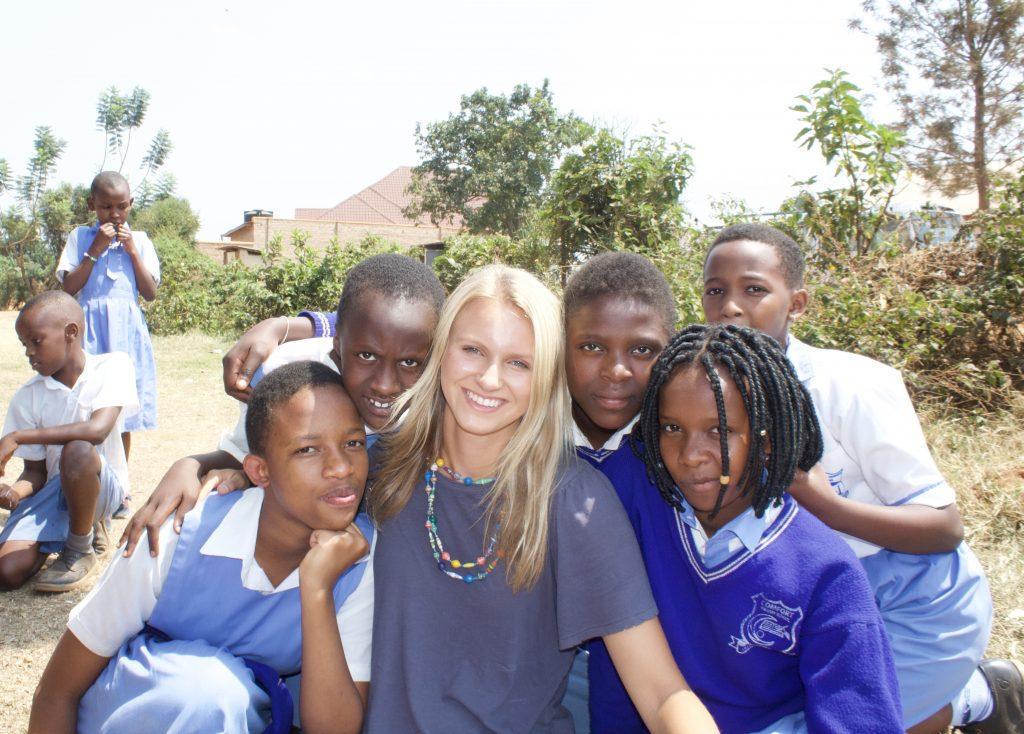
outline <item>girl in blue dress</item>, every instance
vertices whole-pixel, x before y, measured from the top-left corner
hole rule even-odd
[[[126,352],[134,363],[139,406],[139,412],[126,416],[123,437],[126,458],[130,451],[130,433],[137,430],[154,430],[157,425],[156,394],[156,370],[148,327],[137,300],[140,294],[149,302],[155,299],[160,278],[160,267],[154,245],[144,232],[133,232],[126,223],[133,203],[128,183],[119,173],[107,171],[99,174],[93,180],[88,201],[90,210],[96,212],[97,222],[90,226],[81,226],[72,231],[59,260],[56,275],[64,291],[77,298],[85,313],[84,347],[89,354],[102,354],[114,351]]]

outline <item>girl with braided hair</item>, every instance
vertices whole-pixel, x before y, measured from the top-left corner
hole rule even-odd
[[[745,328],[697,325],[683,330],[671,340],[651,370],[640,417],[628,444],[601,464],[623,501],[637,536],[668,641],[682,672],[724,732],[901,732],[903,727],[897,683],[886,633],[863,570],[843,540],[790,498],[785,491],[798,473],[811,470],[822,454],[822,437],[811,401],[776,342],[758,332]],[[600,644],[593,644],[590,657],[591,723],[593,733],[645,731]]]
[[[933,459],[899,371],[859,354],[811,347],[789,334],[790,324],[804,314],[809,297],[804,285],[804,257],[798,244],[783,232],[763,224],[727,226],[715,239],[705,259],[703,306],[707,322],[755,327],[781,345],[813,401],[824,439],[821,465],[828,482],[797,482],[788,490],[800,506],[843,535],[864,566],[891,641],[907,729],[912,734],[943,733],[951,723],[973,734],[1024,734],[1024,668],[1014,660],[982,660],[992,624],[992,603],[984,572],[966,542],[953,488],[946,482]]]

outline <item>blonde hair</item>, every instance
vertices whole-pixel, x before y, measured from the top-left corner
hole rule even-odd
[[[379,522],[394,517],[405,507],[425,470],[438,455],[445,402],[441,386],[442,359],[446,351],[454,321],[465,305],[480,299],[490,299],[520,310],[531,323],[534,343],[529,404],[511,439],[501,453],[494,481],[486,497],[486,534],[500,518],[498,545],[506,565],[506,579],[515,592],[532,586],[538,579],[546,561],[550,510],[560,466],[572,455],[570,402],[564,364],[564,341],[560,300],[528,272],[496,263],[475,270],[450,294],[441,313],[423,376],[396,402],[391,425],[396,429],[382,436],[383,460],[368,498],[371,515]]]

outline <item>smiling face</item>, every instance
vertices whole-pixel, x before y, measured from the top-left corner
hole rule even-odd
[[[393,402],[419,378],[423,371],[438,316],[431,305],[419,300],[390,300],[378,292],[367,292],[345,314],[335,339],[335,350],[340,356],[340,367],[343,383],[365,423],[375,430],[381,429],[388,420]]]
[[[130,212],[133,202],[129,189],[126,185],[109,187],[102,186],[88,198],[88,204],[90,211],[95,211],[100,224],[112,223],[118,225],[125,223]]]
[[[43,376],[56,378],[68,363],[72,348],[78,333],[78,324],[70,323],[54,310],[36,307],[21,313],[15,323],[16,332],[33,370]]]
[[[711,323],[733,324],[757,329],[769,335],[785,348],[787,342],[789,323],[802,315],[807,308],[807,292],[803,289],[792,289],[787,285],[778,253],[772,246],[762,242],[750,240],[736,240],[721,244],[712,249],[706,261],[704,271],[704,292],[702,303],[706,322]]]
[[[688,365],[672,375],[662,388],[659,398],[659,420],[660,452],[666,469],[707,531],[711,534],[739,515],[751,505],[750,495],[742,496],[739,485],[740,475],[747,459],[750,441],[749,419],[741,396],[731,378],[716,369],[721,381],[726,419],[731,477],[719,513],[709,521],[708,514],[714,509],[721,486],[722,465],[719,416],[713,391],[707,374],[702,366]]]
[[[651,305],[626,298],[607,296],[590,301],[577,308],[569,315],[566,325],[566,365],[569,389],[573,399],[573,418],[593,447],[600,447],[612,434],[626,426],[639,411],[652,366],[657,356],[664,348],[669,336],[662,314]]]
[[[354,519],[363,494],[368,468],[365,433],[362,421],[352,402],[338,385],[322,385],[314,388],[305,387],[272,411],[264,456],[247,455],[245,467],[251,478],[266,489],[265,504],[309,529],[344,530]]]
[[[495,446],[502,446],[510,440],[520,420],[528,409],[531,394],[534,347],[533,328],[524,314],[513,305],[486,298],[478,298],[467,303],[455,318],[442,359],[440,375],[441,389],[446,402],[444,424],[446,440],[454,433],[462,432],[476,436],[493,437]]]

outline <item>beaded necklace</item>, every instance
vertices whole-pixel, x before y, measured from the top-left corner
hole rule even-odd
[[[500,521],[496,524],[485,553],[472,561],[462,561],[451,558],[450,554],[445,550],[439,534],[435,506],[437,475],[439,471],[444,472],[450,478],[467,486],[489,484],[493,479],[472,480],[472,477],[460,475],[439,457],[429,468],[425,475],[426,482],[427,506],[425,527],[428,533],[428,539],[434,559],[441,571],[450,578],[468,583],[473,583],[484,579],[495,569],[503,553],[496,550]]]

